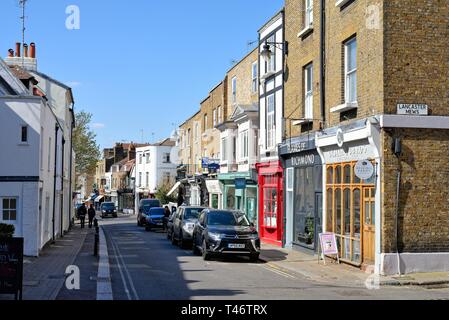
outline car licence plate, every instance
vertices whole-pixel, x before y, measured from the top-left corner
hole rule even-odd
[[[228,248],[233,249],[244,249],[246,247],[245,244],[228,244]]]

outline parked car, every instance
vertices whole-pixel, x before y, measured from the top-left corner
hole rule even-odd
[[[151,208],[159,208],[161,207],[161,203],[159,200],[155,199],[142,199],[139,204],[139,208],[137,218],[137,225],[140,226],[145,226],[146,224],[146,218],[148,213]]]
[[[249,222],[244,213],[239,211],[225,210],[217,210],[207,209],[202,211],[194,229],[193,236],[193,247],[192,249],[194,254],[202,254],[204,260],[209,260],[216,255],[242,255],[249,256],[251,261],[258,261],[260,254],[260,239],[257,231],[253,224]]]
[[[111,202],[103,202],[100,207],[101,217],[104,218],[105,218],[110,215],[115,218],[117,218],[118,217],[117,210],[115,203]]]
[[[173,244],[178,243],[181,248],[186,248],[187,244],[191,244],[193,239],[193,233],[195,225],[198,221],[199,216],[202,211],[206,209],[205,207],[183,206],[178,209],[176,214],[173,219],[171,234],[170,238]]]
[[[164,208],[154,208],[154,207],[149,209],[147,214],[146,215],[145,229],[146,231],[150,231],[155,228],[159,228],[162,229],[164,228],[164,224],[163,222],[165,210]]]

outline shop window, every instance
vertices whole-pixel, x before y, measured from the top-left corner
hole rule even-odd
[[[326,227],[326,231],[328,232],[332,232],[334,231],[333,222],[333,190],[331,189],[327,189],[327,202]]]
[[[361,220],[360,222],[361,214],[361,205],[360,207],[361,199],[361,194],[360,189],[354,189],[353,192],[353,218],[354,222],[353,233],[353,237],[360,239],[361,237]]]
[[[335,169],[335,184],[341,184],[342,182],[342,167],[339,165],[337,165]]]
[[[274,187],[270,187],[268,188],[264,188],[264,213],[265,227],[272,228],[277,228],[277,189]]]
[[[342,223],[341,219],[342,215],[342,191],[341,189],[337,189],[335,192],[335,232],[337,235],[341,235],[341,229]]]
[[[351,182],[351,165],[345,165],[344,168],[344,182],[342,183],[346,184],[350,184]]]
[[[360,184],[361,182],[360,178],[358,178],[355,174],[355,169],[354,171],[355,164],[351,167],[353,168],[352,173],[353,183],[356,184]]]
[[[327,170],[327,184],[333,184],[334,182],[334,170],[332,166],[329,166]]]

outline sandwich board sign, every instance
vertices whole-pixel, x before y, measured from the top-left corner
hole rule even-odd
[[[326,263],[325,257],[335,255],[337,259],[338,263],[340,263],[339,257],[339,253],[335,233],[321,233],[319,236],[320,239],[321,259]]]
[[[23,280],[23,262],[24,238],[0,238],[0,294],[14,294],[17,301],[18,300],[22,300]]]

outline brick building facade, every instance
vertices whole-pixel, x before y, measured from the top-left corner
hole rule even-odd
[[[449,69],[447,45],[449,5],[439,1],[394,0],[390,1],[371,0],[327,1],[286,0],[285,13],[285,35],[289,45],[289,54],[286,60],[285,103],[286,126],[284,147],[291,150],[287,154],[286,161],[293,157],[298,160],[316,147],[323,162],[322,216],[315,216],[315,222],[325,230],[336,233],[342,259],[359,266],[373,266],[377,273],[386,274],[449,270],[449,197],[445,183],[449,176],[447,163],[449,156],[449,103],[447,74]],[[287,228],[293,228],[295,232],[285,242],[294,242],[297,230],[288,217],[312,221],[311,214],[292,207],[290,216],[287,203]],[[374,175],[366,180],[360,180],[355,173],[357,162],[365,160],[373,164]],[[399,114],[398,104],[422,104],[429,111],[421,115]],[[324,54],[324,70],[321,74],[321,49]],[[324,21],[321,6],[326,4]],[[292,168],[292,179],[297,178],[293,173],[300,168]],[[311,80],[308,76],[309,70],[313,70]],[[312,105],[313,115],[307,110]],[[312,24],[306,24],[312,17]]]

